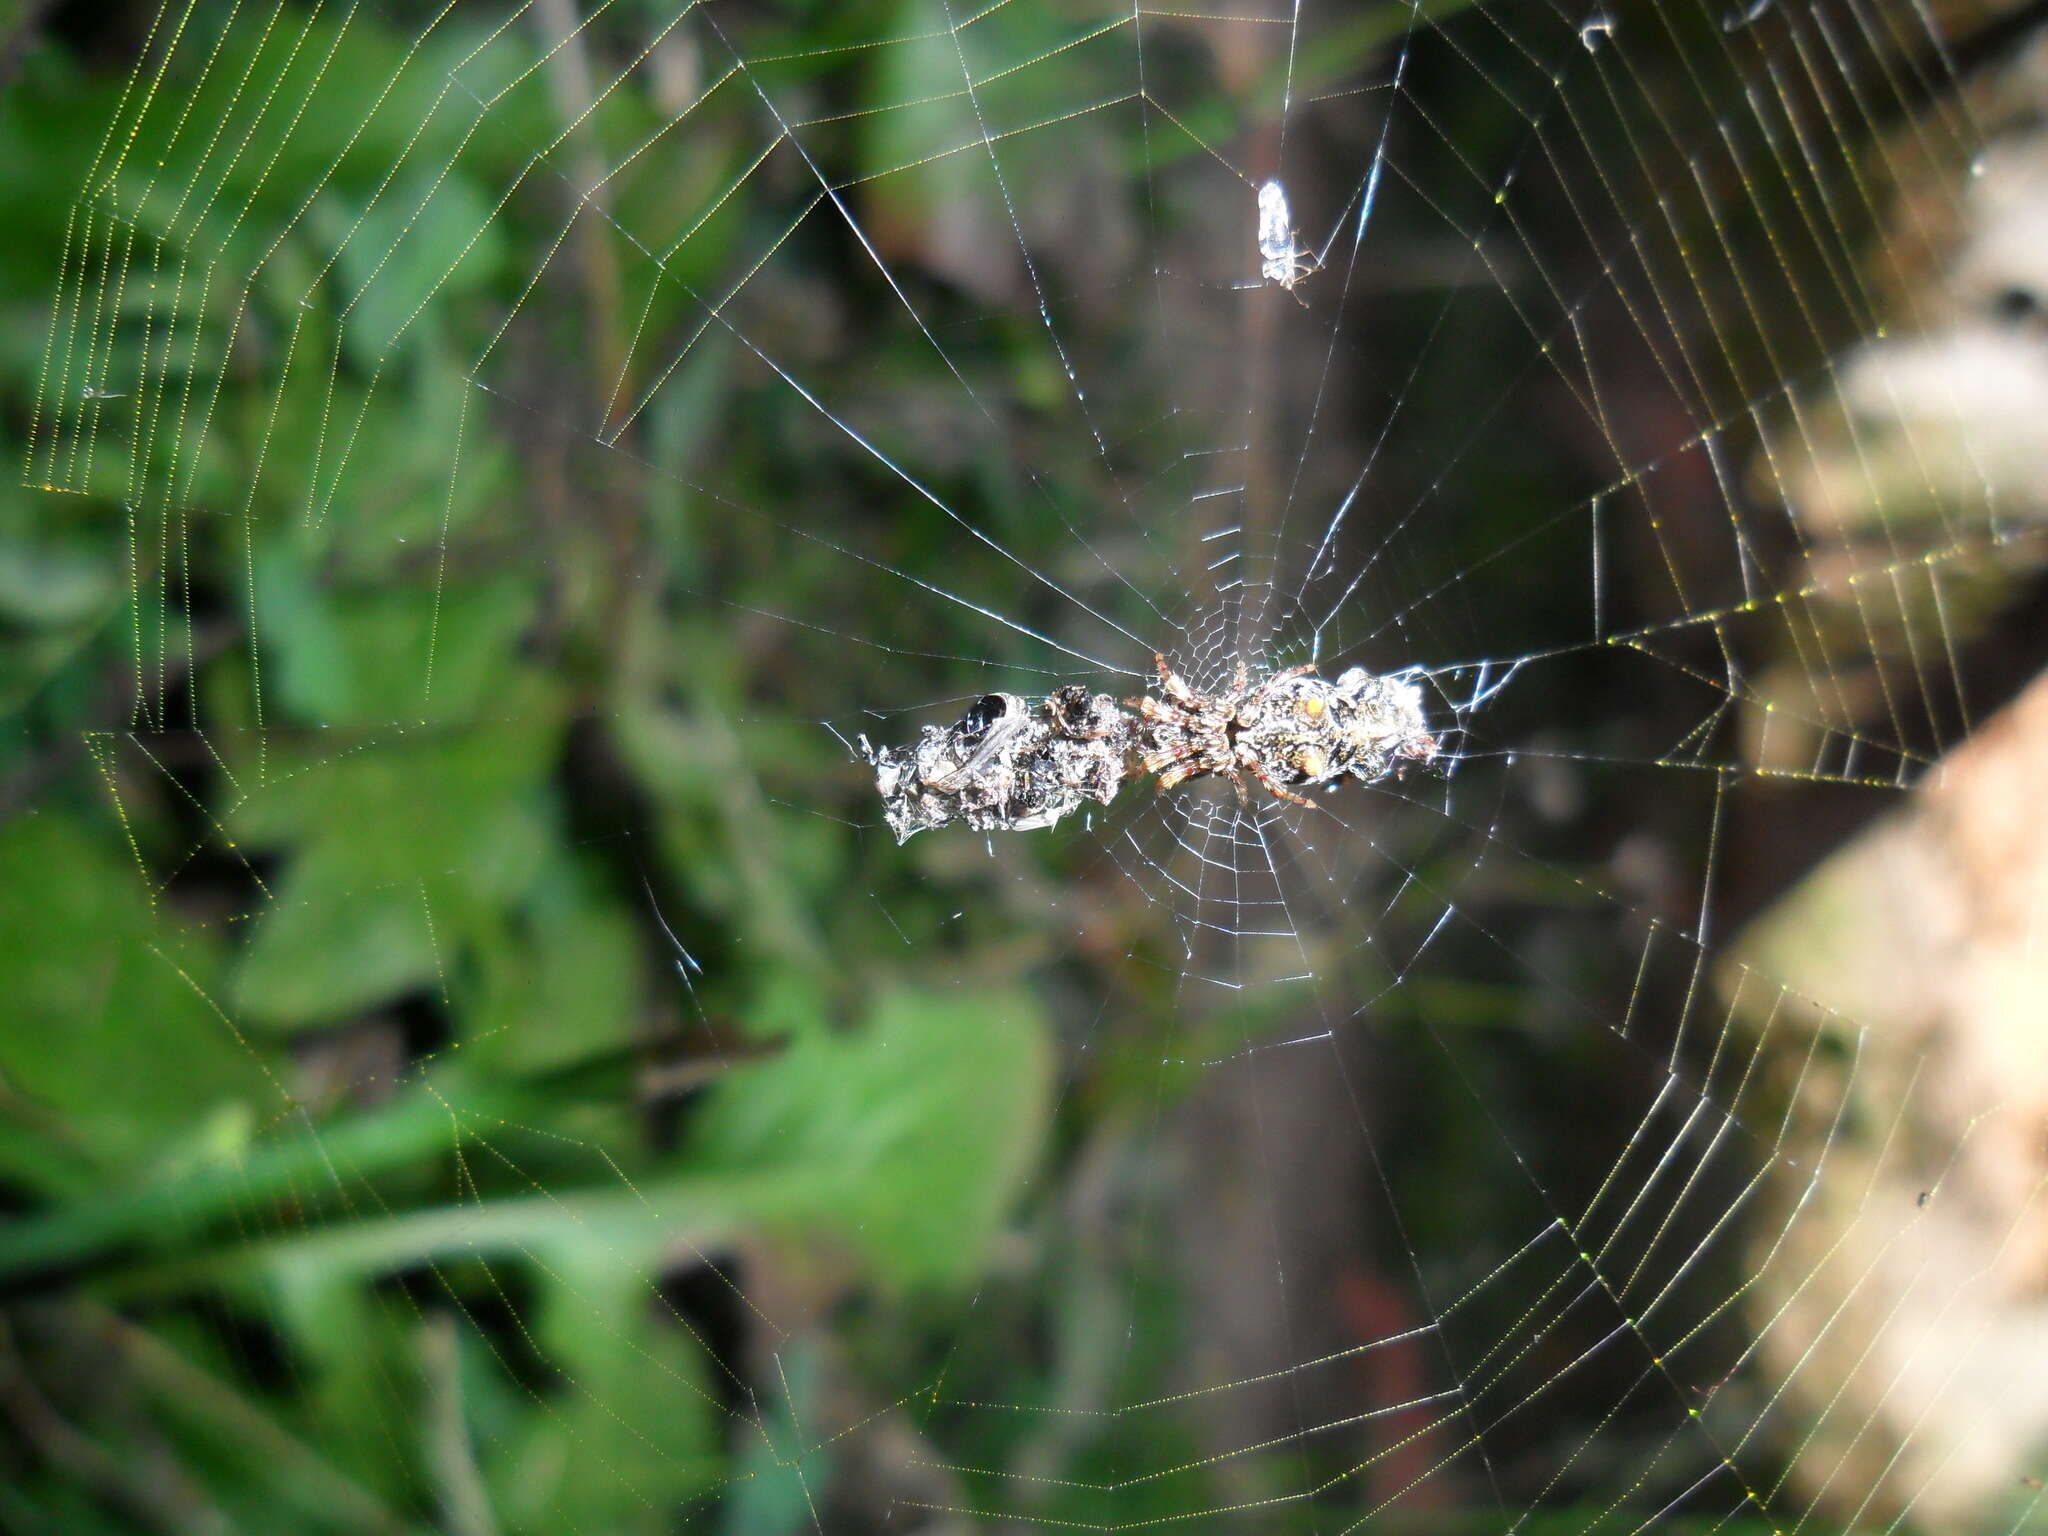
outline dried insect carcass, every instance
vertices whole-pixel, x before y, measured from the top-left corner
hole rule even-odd
[[[1320,269],[1321,263],[1315,252],[1300,245],[1292,220],[1285,189],[1276,178],[1262,184],[1258,190],[1256,241],[1261,260],[1261,276],[1265,282],[1279,286],[1291,294],[1298,284]]]
[[[1089,800],[1109,804],[1123,784],[1131,748],[1132,723],[1111,697],[1069,685],[1037,703],[998,692],[979,699],[954,725],[925,727],[917,743],[905,748],[876,748],[860,737],[861,750],[874,769],[888,824],[900,845],[917,832],[961,821],[978,830],[1030,830],[1049,827]]]

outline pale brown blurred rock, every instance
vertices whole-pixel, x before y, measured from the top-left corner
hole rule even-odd
[[[1893,1515],[1909,1501],[1920,1528],[1947,1531],[2009,1527],[2048,1435],[2048,676],[1939,764],[1909,801],[1829,859],[1740,936],[1722,984],[1751,1028],[1817,1028],[1828,1050],[1777,1049],[1782,1088],[1834,1132],[1818,1150],[1826,1174],[1810,1187],[1788,1178],[1781,1204],[1756,1224],[1751,1257],[1761,1276],[1748,1310],[1761,1339],[1757,1379],[1772,1390],[1784,1385],[1793,1434],[1815,1426],[1799,1475],[1841,1515],[1872,1493],[1864,1518]]]

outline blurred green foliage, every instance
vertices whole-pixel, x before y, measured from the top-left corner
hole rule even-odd
[[[441,90],[481,31],[443,28],[418,60],[386,20],[284,10],[267,32],[196,13],[219,36],[191,120],[230,122],[253,88],[302,113],[274,161],[249,152],[183,203],[137,164],[106,197],[175,253],[207,257],[177,292],[131,283],[100,411],[110,437],[163,328],[163,399],[227,332],[265,368],[295,349],[335,359],[327,387],[269,403],[255,374],[228,377],[198,459],[175,434],[142,451],[183,483],[177,502],[123,506],[120,457],[24,442],[85,165],[121,98],[141,11],[110,17],[105,58],[87,64],[59,37],[30,38],[0,119],[15,217],[0,248],[10,455],[38,482],[0,492],[0,669],[9,717],[0,762],[10,816],[0,828],[0,1180],[12,1202],[0,1273],[18,1295],[0,1351],[14,1431],[0,1519],[10,1530],[656,1530],[723,1487],[727,1531],[796,1529],[831,1453],[800,1454],[822,1377],[812,1334],[783,1337],[771,1397],[757,1402],[737,1323],[706,1331],[755,1277],[723,1274],[738,1250],[842,1253],[850,1274],[897,1306],[973,1284],[1048,1134],[1053,1035],[1010,967],[827,966],[819,913],[853,882],[862,845],[829,821],[784,836],[721,716],[736,704],[730,627],[663,612],[667,580],[710,581],[697,529],[660,482],[592,497],[600,516],[531,544],[552,505],[521,490],[534,466],[473,401],[459,369],[549,236],[533,208],[491,217],[499,187],[555,132],[540,102],[465,139],[461,114],[393,103],[334,168],[306,147],[346,141],[361,103],[339,83],[399,76],[398,93]],[[710,346],[648,427],[648,453],[680,466],[733,400],[729,351]],[[636,183],[638,223],[732,169],[744,145],[712,134],[675,176]],[[590,760],[631,782],[631,810],[603,829],[579,822],[571,776]],[[696,979],[667,952],[667,921],[741,956]],[[197,283],[252,267],[310,189],[312,201],[246,296]],[[350,478],[259,479],[258,464],[338,464],[329,433],[350,434]],[[834,776],[833,742],[820,731],[784,743],[786,771]],[[607,133],[642,135],[660,119],[640,82],[618,96]],[[613,535],[630,520],[637,594],[618,590]],[[327,260],[348,308],[298,299]],[[663,1277],[695,1274],[717,1295],[673,1300]],[[419,142],[376,142],[410,113],[430,125]],[[800,607],[810,580],[779,573],[776,600]],[[462,478],[450,493],[450,442],[461,432]]]

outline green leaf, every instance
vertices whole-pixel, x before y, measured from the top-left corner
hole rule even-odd
[[[818,1423],[818,1385],[824,1369],[820,1339],[814,1334],[798,1334],[776,1349],[777,1382],[787,1389],[766,1394],[765,1410],[740,1435],[731,1484],[725,1495],[717,1528],[722,1536],[778,1536],[813,1529],[814,1489],[832,1487],[831,1441],[821,1445],[806,1439],[803,1422]]]
[[[713,1097],[692,1147],[703,1164],[772,1179],[781,1173],[803,1194],[801,1216],[839,1229],[884,1278],[899,1285],[958,1285],[971,1277],[1035,1159],[1049,1112],[1053,1062],[1049,1031],[1035,1001],[1014,992],[896,993],[879,998],[868,1022],[848,1035],[799,1038],[775,1061],[737,1074]]]
[[[100,621],[119,599],[121,589],[109,562],[91,555],[84,547],[0,538],[0,615],[19,625],[38,628],[81,624]]]
[[[542,687],[508,689],[507,716],[487,726],[447,731],[401,729],[351,745],[338,736],[325,756],[273,755],[266,782],[233,808],[227,820],[236,837],[251,846],[291,848],[293,856],[240,961],[237,1003],[258,1021],[295,1028],[338,1018],[442,979],[466,939],[491,911],[526,894],[544,863],[552,828],[546,780],[559,740],[558,709]]]
[[[555,1069],[626,1046],[634,1037],[641,1009],[641,960],[635,927],[623,908],[598,892],[574,863],[561,857],[551,861],[525,910],[476,942],[479,991],[464,1012],[466,1053],[489,1066],[524,1073]]]
[[[594,1236],[570,1231],[548,1249],[534,1337],[561,1383],[543,1398],[532,1399],[518,1431],[485,1450],[485,1473],[509,1529],[658,1533],[674,1530],[674,1507],[708,1490],[724,1467],[720,1438],[724,1410],[708,1385],[706,1353],[676,1316],[650,1300],[647,1278]]]
[[[505,237],[489,200],[459,168],[445,173],[423,170],[400,179],[372,204],[354,205],[339,195],[321,199],[308,221],[337,250],[336,271],[348,299],[342,339],[352,361],[366,374],[382,365],[395,338],[404,346],[420,340],[419,332],[401,334],[430,298],[436,308],[489,280],[503,260]]]
[[[898,1287],[962,1285],[972,1278],[1033,1166],[1049,1119],[1054,1058],[1048,1023],[1028,995],[1006,991],[906,992],[884,995],[865,1024],[845,1034],[802,1037],[774,1059],[732,1071],[706,1103],[679,1169],[665,1177],[625,1182],[610,1163],[592,1159],[589,1184],[552,1180],[547,1192],[437,1207],[310,1228],[212,1253],[201,1264],[209,1273],[318,1271],[374,1276],[423,1263],[513,1257],[528,1261],[594,1242],[617,1267],[642,1275],[681,1244],[708,1251],[748,1228],[835,1234],[853,1246],[883,1280]],[[444,1122],[499,1141],[513,1135],[522,1115],[499,1097],[477,1101],[451,1077],[430,1096]],[[321,1129],[328,1145],[353,1139],[365,1121],[343,1120]]]
[[[280,698],[295,717],[324,725],[361,724],[428,718],[470,718],[488,710],[516,675],[518,639],[531,620],[536,600],[530,580],[510,578],[453,587],[438,596],[421,586],[395,586],[376,591],[334,592],[319,582],[298,554],[275,545],[258,564],[257,600],[276,661],[274,676]]]
[[[107,1169],[144,1170],[200,1140],[218,1140],[221,1127],[269,1116],[281,1108],[262,1053],[207,1001],[218,957],[204,939],[158,925],[139,871],[111,837],[96,836],[72,817],[44,811],[19,817],[0,833],[0,982],[11,1026],[0,1032],[0,1070],[15,1101],[0,1139],[0,1167],[45,1184],[60,1176],[66,1163],[50,1145],[35,1153],[18,1131],[56,1133],[55,1144]]]
[[[332,841],[319,844],[293,863],[289,875],[276,887],[276,901],[265,913],[239,967],[236,994],[239,1006],[268,1025],[301,1026],[348,1016],[434,981],[439,958],[425,883],[367,885],[358,881],[350,851]]]

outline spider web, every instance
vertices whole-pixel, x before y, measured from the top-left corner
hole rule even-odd
[[[165,1197],[171,1229],[234,1222],[234,1294],[289,1350],[292,1395],[365,1394],[387,1445],[308,1443],[348,1477],[345,1528],[632,1529],[1087,1529],[2030,1530],[2043,1506],[1996,1423],[2029,1414],[2031,1363],[1988,1344],[2002,1243],[1959,1255],[1933,1192],[1997,1106],[1930,1122],[1896,1051],[1727,942],[1768,874],[1727,895],[1730,830],[1883,810],[1974,732],[1972,584],[2031,547],[1989,472],[1855,417],[1845,359],[1906,323],[1982,141],[1948,28],[1917,4],[1280,6],[464,4],[163,7],[68,207],[23,480],[125,530],[127,723],[85,743],[148,897],[125,958],[176,978],[258,1081],[254,1126]],[[1289,805],[1202,779],[1022,836],[940,831],[895,850],[851,739],[904,740],[994,690],[1143,692],[1158,654],[1200,692],[1297,663],[1418,673],[1446,752],[1434,769]],[[567,1119],[551,1110],[599,1000],[550,983],[565,891],[603,866],[621,916],[591,947],[652,980],[615,1007],[645,1115],[600,1095]],[[1255,190],[1280,176],[1317,269],[1289,293],[1257,281]],[[407,1009],[437,1022],[397,1063],[319,1045],[349,1019]],[[999,1199],[904,1199],[888,1176],[985,1155]],[[388,1363],[388,1336],[415,1328],[472,1385],[437,1397]],[[376,1113],[418,1116],[419,1174],[353,1133]],[[1369,1233],[1371,1270],[1333,1258],[1323,1228]],[[218,1326],[224,1370],[261,1376],[260,1351]],[[176,1294],[175,1251],[128,1288]]]

